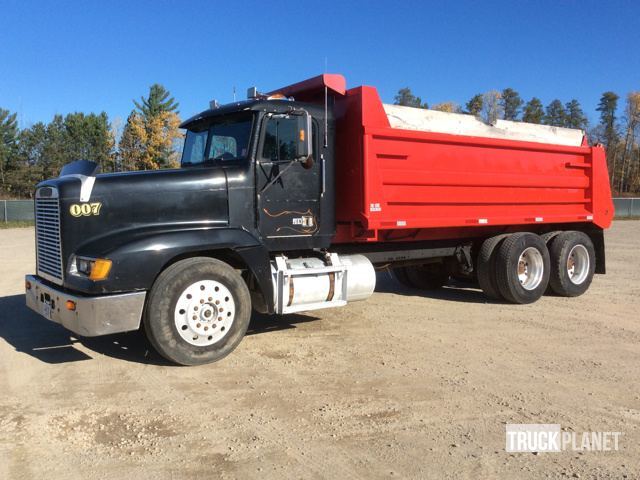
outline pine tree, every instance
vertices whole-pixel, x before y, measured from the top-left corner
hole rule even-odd
[[[140,114],[134,110],[128,117],[121,136],[118,147],[118,170],[122,170],[127,171],[136,170],[141,163],[140,159],[144,148],[142,140],[136,133],[133,125],[139,121]]]
[[[475,94],[465,105],[467,113],[476,116],[480,116],[483,108],[483,94]]]
[[[596,109],[600,114],[600,124],[603,130],[603,138],[605,146],[608,148],[616,143],[618,139],[618,134],[616,126],[616,113],[619,96],[613,92],[607,91],[602,94],[600,101]]]
[[[71,151],[70,140],[67,134],[66,129],[62,115],[54,115],[53,121],[46,125],[45,142],[43,148],[42,157],[39,163],[42,166],[44,178],[58,177],[61,168],[66,164],[79,158],[72,158]]]
[[[68,137],[67,146],[69,150],[67,153],[71,161],[79,159],[85,159],[95,162],[100,165],[102,171],[113,171],[112,151],[114,146],[114,141],[110,133],[107,113],[103,112],[99,114],[94,114],[74,113],[66,115],[64,122],[66,133]]]
[[[500,104],[502,108],[503,112],[503,118],[506,120],[514,121],[518,119],[523,102],[518,92],[510,88],[505,88],[502,92],[500,100]]]
[[[38,182],[46,178],[43,166],[45,162],[44,158],[47,141],[47,127],[43,122],[38,122],[30,127],[21,131],[18,136],[18,145],[16,153],[15,168],[8,173],[8,186],[6,190],[14,196],[23,197],[31,197],[35,186]]]
[[[174,141],[181,136],[178,127],[181,121],[175,112],[163,112],[155,116],[145,117],[134,110],[128,118],[119,145],[120,168],[127,170],[148,170],[171,167],[176,167],[178,163],[178,154],[173,148]]]
[[[140,102],[134,100],[134,104],[142,115],[147,118],[159,115],[164,112],[172,112],[179,113],[177,110],[179,105],[166,89],[160,84],[154,84],[150,87],[148,97],[141,97]]]
[[[394,99],[394,104],[404,106],[419,108],[428,108],[428,104],[422,102],[421,98],[414,96],[409,87],[405,87],[400,89],[396,95]]]
[[[598,127],[600,137],[606,148],[607,163],[610,176],[611,187],[615,185],[616,176],[617,152],[619,140],[619,136],[616,123],[616,119],[617,103],[619,99],[618,95],[611,91],[607,91],[602,94],[600,101],[596,109],[600,114],[600,121]]]
[[[120,143],[120,167],[127,169],[154,169],[178,166],[178,155],[174,147],[174,142],[183,135],[178,130],[180,122],[177,110],[178,105],[168,91],[162,85],[155,84],[150,87],[149,96],[141,99],[141,103],[133,101],[136,108],[129,116]]]
[[[557,99],[555,99],[546,107],[546,111],[544,117],[544,123],[547,125],[562,127],[566,125],[566,113],[563,105],[561,101]]]
[[[588,121],[581,107],[580,103],[576,99],[572,99],[571,101],[566,104],[566,113],[565,126],[569,128],[581,129],[585,130],[587,127]]]
[[[544,116],[544,110],[542,102],[538,98],[534,97],[527,102],[524,108],[523,113],[522,121],[527,123],[540,124],[543,122]]]
[[[0,108],[0,188],[5,189],[5,184],[6,180],[5,175],[6,171],[12,168],[11,164],[14,156],[17,143],[18,134],[18,130],[16,118],[16,114]]]

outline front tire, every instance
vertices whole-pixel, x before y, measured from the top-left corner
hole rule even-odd
[[[251,312],[251,303],[249,291],[241,276],[229,265],[218,260],[206,257],[196,257],[176,262],[161,273],[150,291],[143,319],[145,332],[151,344],[162,356],[175,363],[182,365],[197,365],[214,362],[221,359],[233,351],[243,338],[249,324]]]
[[[550,250],[551,260],[551,269],[550,284],[552,291],[561,296],[572,297],[582,295],[590,287],[595,271],[595,250],[591,240],[584,232],[572,231],[560,233],[552,241]]]

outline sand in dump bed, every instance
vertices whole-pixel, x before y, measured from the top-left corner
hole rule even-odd
[[[584,135],[583,130],[503,120],[498,120],[493,124],[487,124],[472,115],[453,113],[395,105],[383,104],[384,108],[391,126],[393,128],[471,136],[532,142],[568,146],[581,146]]]

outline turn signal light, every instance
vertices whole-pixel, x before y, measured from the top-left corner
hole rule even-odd
[[[66,306],[67,310],[71,311],[75,311],[76,309],[76,304],[75,302],[71,300],[67,300],[66,302]]]
[[[106,278],[109,274],[112,264],[112,260],[102,259],[96,259],[93,264],[89,278],[92,280],[102,280]]]
[[[32,285],[30,281],[26,280],[25,282],[25,286],[26,290],[30,290],[32,287]]]

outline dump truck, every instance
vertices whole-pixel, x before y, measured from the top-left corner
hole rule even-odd
[[[474,116],[383,104],[374,86],[347,87],[343,75],[325,74],[266,93],[250,88],[247,100],[221,105],[211,101],[210,108],[181,123],[186,132],[180,169],[99,174],[95,164],[84,159],[65,166],[57,178],[41,182],[35,189],[36,274],[25,276],[26,302],[31,309],[80,336],[98,336],[141,329],[159,354],[180,365],[194,365],[217,361],[234,350],[245,334],[253,311],[269,314],[284,314],[340,306],[370,297],[375,289],[377,270],[390,270],[399,282],[413,291],[443,287],[452,277],[477,283],[490,300],[527,305],[547,292],[572,298],[586,292],[595,273],[605,274],[604,229],[609,228],[614,213],[603,146],[590,146],[584,131],[500,120],[489,125]]]

